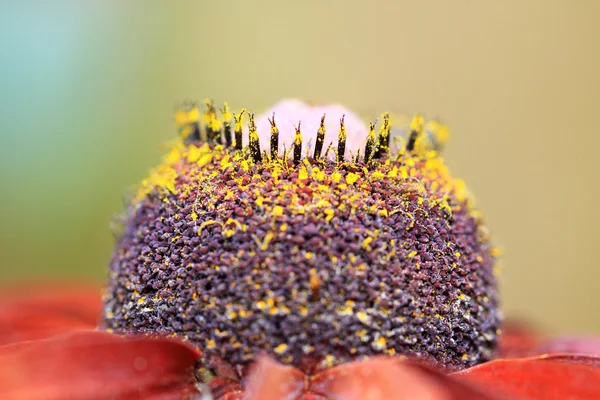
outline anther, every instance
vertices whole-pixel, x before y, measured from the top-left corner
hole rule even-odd
[[[410,152],[414,150],[417,139],[421,136],[423,132],[424,118],[420,114],[416,114],[413,118],[411,122],[411,130],[410,134],[409,139],[406,146],[406,150]]]
[[[242,150],[243,148],[242,134],[243,130],[242,126],[243,124],[243,114],[244,114],[246,110],[242,109],[240,113],[236,115],[234,113],[235,124],[234,128],[235,138],[235,146],[236,150]]]
[[[254,114],[249,114],[249,143],[250,153],[256,163],[262,161],[262,155],[260,149],[260,145],[259,138],[254,119]]]
[[[206,131],[207,141],[210,143],[219,143],[221,134],[221,123],[217,117],[216,111],[212,100],[209,99],[205,101],[206,107],[204,117],[206,125]]]
[[[390,136],[390,121],[389,114],[385,113],[383,116],[383,123],[379,133],[377,145],[377,149],[375,154],[375,158],[379,158],[382,156],[387,154],[389,150]]]
[[[301,126],[301,122],[300,120],[298,124],[295,128],[296,132],[295,131],[293,150],[293,159],[294,165],[296,165],[300,162],[302,149],[302,141]]]
[[[364,160],[365,164],[369,163],[374,149],[375,141],[375,125],[372,121],[369,124],[369,131],[366,143],[365,149]]]
[[[178,125],[181,137],[188,142],[197,141],[201,140],[200,129],[199,124],[200,112],[195,103],[189,103],[184,105],[181,109],[176,112],[175,117],[176,124]]]
[[[279,130],[276,125],[275,120],[275,113],[273,113],[272,118],[268,119],[271,125],[270,148],[271,154],[271,158],[275,160],[278,155]]]
[[[338,144],[337,161],[338,163],[342,163],[344,161],[344,157],[346,144],[347,135],[345,126],[344,121],[345,116],[344,114],[340,120],[340,129],[338,137]]]
[[[318,130],[317,135],[314,153],[314,159],[316,160],[320,159],[323,146],[325,137],[326,129],[324,124],[325,120],[325,114],[324,114],[321,119],[320,125]]]
[[[232,145],[231,123],[232,115],[227,102],[224,102],[224,108],[221,110],[222,114],[223,128],[224,134],[226,147],[231,147]]]

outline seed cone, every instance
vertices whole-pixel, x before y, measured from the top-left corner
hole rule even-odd
[[[128,211],[128,217],[110,265],[110,277],[105,296],[104,327],[122,333],[174,334],[197,345],[209,357],[217,357],[234,366],[244,366],[262,351],[282,361],[309,371],[374,354],[402,354],[423,357],[450,369],[464,368],[491,359],[500,322],[494,268],[494,250],[462,181],[453,178],[436,149],[439,143],[425,144],[424,120],[416,116],[404,146],[395,154],[390,154],[390,122],[387,116],[380,121],[381,131],[376,136],[374,123],[365,132],[360,155],[331,154],[342,144],[342,131],[356,127],[340,126],[337,146],[318,140],[326,126],[318,115],[315,132],[306,132],[304,120],[288,133],[294,145],[279,153],[273,134],[282,139],[287,135],[270,112],[242,132],[242,115],[227,113],[228,136],[214,120],[217,114],[211,104],[205,131],[198,126],[199,111],[192,105],[177,115],[182,134],[164,161],[141,186]],[[265,118],[271,131],[255,131]],[[243,147],[237,143],[242,134],[250,134]],[[322,149],[309,148],[310,139]],[[343,118],[325,116],[343,124]],[[296,146],[304,146],[299,159]],[[258,137],[268,145],[260,147]]]

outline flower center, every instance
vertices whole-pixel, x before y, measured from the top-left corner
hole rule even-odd
[[[405,354],[428,358],[454,370],[490,359],[500,321],[494,272],[494,250],[462,182],[452,177],[436,149],[440,126],[428,137],[421,117],[416,117],[397,154],[390,153],[392,127],[388,116],[381,119],[378,134],[374,123],[367,127],[349,111],[341,108],[310,108],[299,103],[284,102],[242,128],[242,114],[230,114],[226,106],[221,120],[210,102],[207,107],[205,129],[199,128],[199,111],[193,106],[177,114],[183,136],[149,178],[144,181],[127,214],[127,221],[110,266],[110,279],[105,298],[104,325],[120,333],[136,332],[177,335],[231,364],[243,366],[263,351],[279,359],[308,371],[375,354]]]

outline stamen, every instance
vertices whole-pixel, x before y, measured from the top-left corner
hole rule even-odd
[[[328,158],[328,154],[332,151],[333,151],[333,142],[330,142],[325,152],[324,158],[326,159]]]
[[[359,163],[360,159],[360,147],[357,151],[357,153],[354,160],[355,163]]]
[[[242,150],[243,148],[243,140],[242,142],[243,130],[242,126],[243,124],[243,114],[247,111],[243,108],[240,113],[236,115],[234,113],[235,125],[234,129],[235,135],[235,146],[236,150]]]
[[[268,119],[271,125],[270,149],[271,151],[271,158],[275,160],[278,155],[278,147],[279,135],[279,131],[275,123],[275,113],[273,113],[272,118]]]
[[[390,114],[386,113],[383,115],[384,121],[379,133],[377,148],[375,158],[379,158],[382,156],[387,154],[389,150],[390,136],[390,122],[389,115]]]
[[[293,158],[294,165],[296,165],[300,162],[302,149],[302,135],[300,130],[301,128],[301,122],[300,120],[297,127],[295,127],[296,130],[294,139]]]
[[[221,110],[222,114],[222,118],[224,130],[225,143],[226,147],[232,147],[231,122],[232,116],[227,102],[224,102],[224,108]]]
[[[316,160],[320,159],[325,137],[326,129],[324,124],[326,115],[324,114],[321,119],[320,126],[318,130],[314,153],[314,159]]]
[[[375,125],[372,121],[369,124],[369,131],[365,148],[364,162],[368,163],[370,162],[375,143]]]
[[[195,103],[190,103],[185,105],[175,113],[175,119],[176,123],[179,127],[180,136],[185,140],[189,142],[194,141],[201,141],[199,123],[200,113],[198,108]]]
[[[423,132],[424,118],[420,114],[416,114],[413,118],[411,122],[411,130],[408,142],[407,141],[406,150],[409,152],[414,150],[416,141],[422,134]]]
[[[205,99],[205,109],[203,117],[204,117],[205,132],[208,143],[212,143],[213,139],[212,128],[212,116],[215,112],[213,103],[212,99]]]
[[[262,161],[262,154],[261,154],[259,138],[254,119],[254,114],[249,114],[249,141],[250,153],[256,163]]]
[[[347,135],[346,130],[344,123],[344,121],[345,115],[344,114],[340,120],[340,129],[338,139],[338,143],[337,160],[340,164],[344,161],[344,157],[346,144]]]

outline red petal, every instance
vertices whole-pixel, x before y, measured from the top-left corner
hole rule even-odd
[[[130,399],[158,397],[181,398],[186,393],[192,393],[194,389],[193,369],[199,354],[193,349],[182,343],[166,339],[143,337],[132,337],[124,338],[102,332],[91,331],[75,333],[55,338],[0,347],[0,399],[86,399],[125,398]]]
[[[250,371],[248,382],[245,389],[244,399],[251,400],[291,400],[298,399],[305,390],[307,377],[304,373],[293,367],[283,365],[273,360],[266,356],[261,356],[254,364]]]
[[[518,359],[497,360],[455,373],[453,375],[471,382],[476,382],[485,387],[496,390],[508,398],[556,400],[568,399],[573,400],[595,400],[600,399],[600,358],[588,356],[566,355]]]
[[[92,329],[96,327],[102,308],[100,288],[96,287],[83,285],[73,286],[64,286],[33,287],[5,290],[0,298],[0,346],[6,344],[29,340],[36,340],[75,330]]]
[[[324,395],[333,400],[360,400],[364,399],[377,400],[395,399],[434,400],[484,400],[492,398],[479,391],[472,389],[466,385],[456,381],[439,372],[395,358],[376,357],[368,360],[348,363],[322,372],[313,377],[310,387],[311,391]]]

